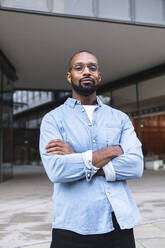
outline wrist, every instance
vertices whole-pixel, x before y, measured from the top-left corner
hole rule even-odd
[[[116,146],[110,146],[108,147],[109,151],[109,158],[110,160],[123,154],[123,150],[122,149],[119,145],[114,145]]]
[[[99,176],[105,177],[105,174],[103,169],[101,169],[103,168],[99,169],[97,173],[95,174]]]

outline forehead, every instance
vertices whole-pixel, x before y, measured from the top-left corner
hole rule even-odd
[[[97,58],[93,55],[89,53],[85,52],[81,52],[83,53],[79,53],[74,56],[71,61],[71,66],[78,63],[93,63],[98,64],[98,62]]]

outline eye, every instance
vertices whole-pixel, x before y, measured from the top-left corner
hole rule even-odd
[[[96,65],[90,65],[88,66],[89,70],[90,70],[94,72],[95,71],[97,71],[97,69]]]
[[[74,69],[77,71],[82,71],[83,69],[83,65],[75,65]]]
[[[75,70],[80,71],[82,70],[82,66],[77,66],[76,65]]]

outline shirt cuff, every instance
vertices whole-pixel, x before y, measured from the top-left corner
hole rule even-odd
[[[116,175],[112,162],[111,161],[104,166],[102,168],[104,172],[106,180],[109,181],[116,181]]]
[[[99,169],[100,168],[98,168],[93,165],[92,164],[92,150],[89,150],[83,153],[82,154],[83,160],[85,164],[86,168],[86,179],[88,182],[91,181],[92,178],[94,174],[96,174]]]

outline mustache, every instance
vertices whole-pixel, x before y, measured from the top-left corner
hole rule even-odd
[[[91,82],[95,83],[95,80],[93,78],[89,77],[84,77],[80,79],[79,82],[80,83],[85,80],[91,81]]]

